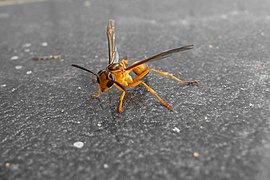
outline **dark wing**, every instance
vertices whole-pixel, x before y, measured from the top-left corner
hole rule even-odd
[[[138,62],[126,68],[125,70],[130,70],[136,67],[149,61],[156,60],[158,60],[166,58],[170,56],[175,53],[191,49],[193,48],[193,45],[186,45],[188,46],[184,46],[179,48],[169,50],[153,56],[144,60]]]
[[[119,57],[116,46],[115,45],[115,32],[114,34],[115,26],[115,21],[113,20],[109,20],[109,21],[107,29],[108,46],[109,56],[109,64],[111,64],[115,62],[116,61],[118,62]]]

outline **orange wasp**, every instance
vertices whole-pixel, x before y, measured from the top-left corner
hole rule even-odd
[[[100,70],[97,74],[81,66],[72,64],[75,67],[84,70],[93,74],[96,76],[98,84],[98,91],[96,95],[90,96],[94,99],[100,96],[101,92],[105,92],[109,90],[113,86],[120,90],[122,93],[119,100],[118,112],[122,112],[122,105],[124,97],[126,93],[126,88],[133,88],[141,84],[145,86],[145,88],[153,94],[163,105],[169,109],[172,109],[172,106],[167,103],[150,87],[142,80],[150,71],[152,71],[164,76],[169,76],[183,85],[197,85],[201,83],[195,81],[189,82],[179,79],[171,74],[166,72],[162,72],[155,69],[150,68],[145,64],[150,61],[155,60],[166,58],[175,53],[191,49],[193,48],[193,45],[188,45],[178,48],[169,50],[153,56],[144,60],[135,62],[128,67],[128,59],[119,60],[119,56],[115,44],[115,34],[114,32],[115,28],[114,24],[114,20],[109,20],[107,31],[108,44],[109,58],[109,63],[106,69]],[[130,74],[131,72],[135,73],[136,77],[134,79]]]

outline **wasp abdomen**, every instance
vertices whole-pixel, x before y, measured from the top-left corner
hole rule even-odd
[[[140,75],[141,74],[147,70],[149,69],[147,65],[146,64],[142,64],[138,66],[132,70],[136,75]],[[136,63],[135,61],[133,64]]]

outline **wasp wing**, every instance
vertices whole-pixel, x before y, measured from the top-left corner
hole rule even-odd
[[[107,28],[108,47],[109,57],[109,64],[111,64],[115,62],[116,61],[118,62],[119,57],[116,46],[115,45],[115,31],[114,33],[115,27],[115,21],[113,20],[109,20],[109,22]]]
[[[148,62],[154,60],[158,60],[166,58],[170,56],[175,53],[191,49],[193,48],[193,45],[186,45],[188,46],[184,46],[179,48],[169,50],[153,56],[144,60],[138,62],[134,64],[133,64],[125,69],[126,70],[130,70],[140,65]]]

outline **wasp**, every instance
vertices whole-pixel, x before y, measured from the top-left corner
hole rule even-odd
[[[148,85],[142,80],[151,71],[167,77],[170,77],[178,82],[183,85],[197,85],[201,83],[194,81],[190,82],[180,79],[169,73],[150,68],[146,63],[150,62],[150,61],[163,59],[168,57],[175,53],[176,53],[192,49],[194,45],[188,45],[163,52],[143,60],[137,61],[130,65],[128,65],[128,58],[120,59],[115,43],[115,21],[110,19],[107,27],[107,31],[108,49],[109,57],[108,66],[104,69],[99,71],[97,74],[83,67],[78,65],[72,64],[72,66],[91,73],[96,76],[96,78],[98,85],[98,89],[97,94],[90,96],[94,99],[99,97],[102,92],[107,92],[110,88],[115,87],[122,92],[122,93],[119,99],[118,111],[119,113],[123,111],[122,106],[123,102],[126,92],[126,88],[133,88],[141,84],[150,92],[168,109],[172,109],[172,106],[167,103]],[[134,79],[130,74],[132,71],[136,76]]]

